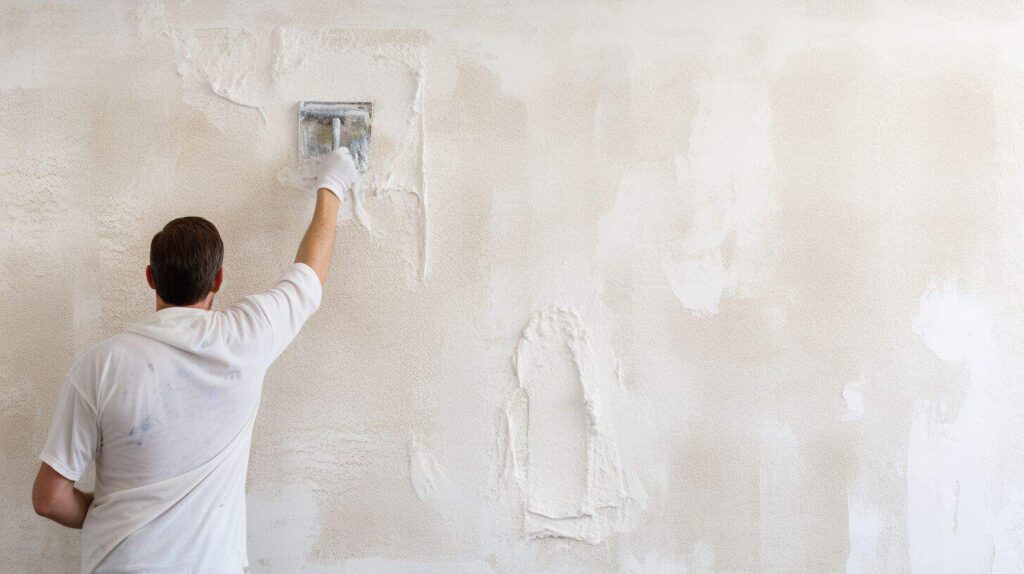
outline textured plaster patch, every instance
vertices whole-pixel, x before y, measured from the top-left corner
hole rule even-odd
[[[584,326],[576,311],[566,307],[553,307],[536,313],[523,331],[514,355],[517,386],[505,407],[504,487],[513,488],[519,499],[523,533],[534,538],[559,537],[581,540],[594,544],[627,525],[642,503],[637,485],[631,485],[623,468],[614,433],[605,411],[614,407],[608,402],[620,386],[618,359]]]

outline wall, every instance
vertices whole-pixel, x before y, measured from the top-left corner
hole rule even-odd
[[[366,217],[342,225],[323,308],[267,376],[249,474],[249,549],[253,572],[525,573],[814,572],[1012,572],[1024,570],[1024,366],[1020,212],[1024,205],[1024,12],[1012,2],[945,3],[415,2],[10,2],[0,4],[0,491],[0,571],[73,572],[78,560],[78,536],[33,516],[27,494],[62,376],[75,356],[151,311],[153,298],[143,278],[150,236],[171,217],[198,213],[217,223],[228,245],[221,305],[270,284],[291,258],[313,205],[296,170],[295,105],[302,99],[374,102],[371,166],[362,197]]]

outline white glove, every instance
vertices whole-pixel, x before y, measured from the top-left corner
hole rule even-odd
[[[339,147],[321,158],[316,189],[325,188],[332,192],[345,204],[346,198],[359,176],[358,170],[350,152],[347,147]]]

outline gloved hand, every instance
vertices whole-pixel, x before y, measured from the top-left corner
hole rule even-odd
[[[325,156],[320,161],[316,189],[324,188],[329,190],[333,193],[344,203],[359,175],[356,165],[347,147],[339,147]]]

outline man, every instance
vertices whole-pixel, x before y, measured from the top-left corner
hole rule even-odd
[[[215,227],[203,218],[189,217],[173,220],[152,239],[147,280],[156,293],[156,311],[124,332],[90,349],[70,370],[51,425],[31,497],[36,513],[82,532],[82,572],[240,573],[247,568],[244,489],[251,435],[266,369],[289,344],[319,305],[332,254],[338,208],[359,175],[347,148],[338,148],[321,163],[315,211],[292,265],[272,290],[247,297],[223,311],[211,311],[212,301],[222,282],[223,245]],[[96,466],[95,494],[80,492],[74,485],[94,459]]]

